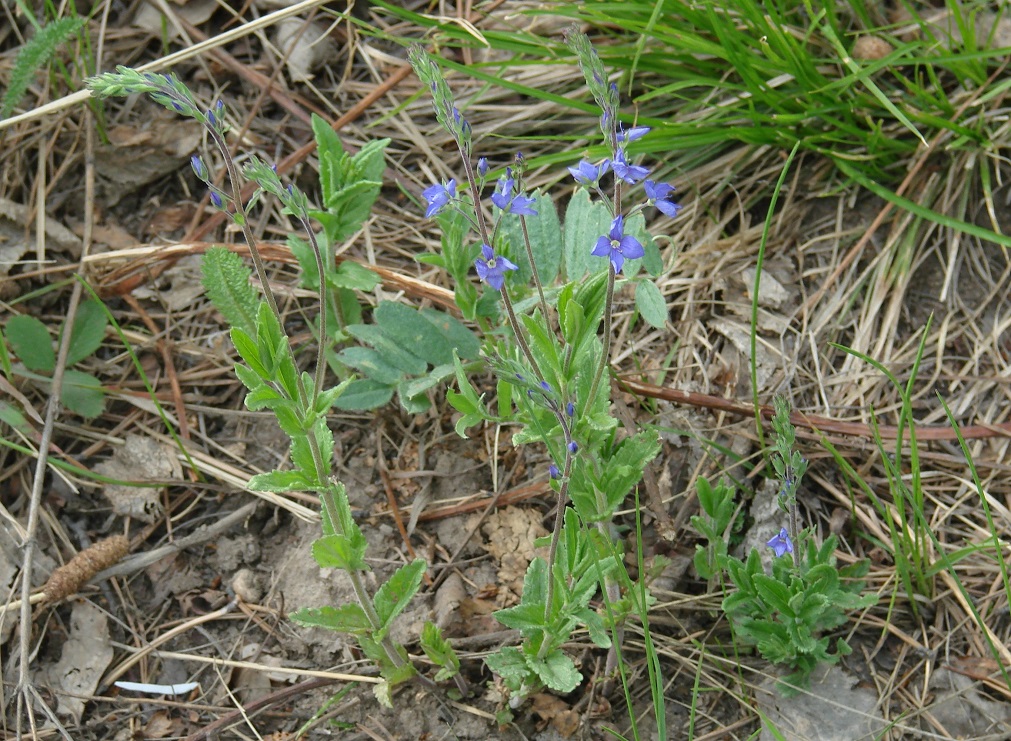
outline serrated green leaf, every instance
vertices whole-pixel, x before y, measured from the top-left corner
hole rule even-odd
[[[251,411],[257,411],[266,408],[275,409],[281,405],[288,405],[294,408],[295,403],[285,399],[273,388],[261,382],[247,394],[244,400],[245,406]],[[255,375],[248,369],[239,366],[251,376],[255,379]]]
[[[560,650],[554,650],[547,655],[542,662],[533,658],[527,657],[528,665],[543,683],[549,688],[557,692],[564,694],[572,691],[578,686],[582,679],[572,660]]]
[[[493,617],[504,626],[526,633],[537,630],[542,630],[546,627],[545,618],[545,607],[543,603],[530,603],[517,605],[493,612]]]
[[[651,280],[644,280],[636,283],[635,294],[635,300],[636,306],[645,321],[655,328],[662,329],[666,326],[668,311],[664,297],[659,288]]]
[[[333,404],[336,408],[348,411],[364,411],[379,408],[389,403],[392,398],[395,387],[372,379],[356,379],[347,386],[344,392]]]
[[[397,385],[404,377],[403,371],[387,363],[379,353],[373,349],[359,346],[353,346],[342,349],[336,356],[341,363],[361,372],[365,376],[386,385]]]
[[[485,662],[490,670],[508,680],[521,680],[529,674],[530,670],[521,651],[517,648],[509,646],[485,657]]]
[[[238,327],[232,327],[230,334],[233,344],[240,357],[254,374],[258,380],[267,381],[273,380],[271,371],[262,363],[260,351],[254,339]],[[244,378],[240,375],[240,379],[249,388],[254,388]]]
[[[212,303],[232,327],[237,327],[250,336],[256,336],[258,306],[261,302],[259,296],[249,281],[253,272],[238,255],[223,247],[212,247],[205,253],[201,263],[202,275],[202,283]]]
[[[758,595],[773,609],[790,618],[796,617],[790,603],[790,591],[787,586],[763,573],[753,575],[753,581]]]
[[[659,433],[653,429],[648,429],[624,440],[615,455],[610,458],[601,481],[601,488],[605,495],[611,513],[619,507],[631,488],[641,480],[645,467],[656,457],[660,449]]]
[[[559,273],[562,255],[559,246],[562,242],[562,229],[552,198],[544,193],[538,192],[531,195],[535,202],[533,206],[538,215],[525,217],[531,249],[540,280],[545,285],[550,285]],[[519,267],[517,279],[521,284],[531,281],[532,273],[526,250],[520,217],[514,214],[504,214],[500,226],[500,232],[510,246],[509,253]]]
[[[435,326],[416,310],[403,304],[386,300],[379,304],[374,313],[375,321],[385,335],[431,365],[436,366],[453,362],[452,345]]]
[[[68,369],[64,373],[62,389],[60,398],[63,405],[73,412],[87,419],[91,419],[98,416],[105,410],[105,394],[100,381],[93,376],[79,371]]]
[[[404,610],[418,590],[427,567],[426,561],[417,559],[412,562],[399,568],[378,590],[374,599],[374,604],[381,623],[380,628],[376,635],[376,639],[380,640],[388,631],[394,619]]]
[[[255,475],[249,481],[246,487],[253,491],[272,492],[307,491],[314,489],[311,483],[301,471],[294,470],[286,471],[275,471]]]
[[[459,672],[460,664],[459,658],[449,641],[444,638],[438,626],[430,621],[426,621],[423,626],[420,639],[420,643],[425,653],[431,661],[441,668],[435,677],[435,681],[444,681],[453,677]]]
[[[35,372],[52,373],[55,367],[55,354],[52,341],[46,327],[39,319],[26,315],[18,315],[9,319],[6,324],[6,331],[8,340],[15,354],[28,369]]]
[[[611,213],[603,203],[592,200],[589,192],[584,189],[577,189],[571,198],[566,210],[563,235],[564,245],[564,270],[567,281],[579,280],[588,273],[606,272],[607,260],[590,255],[598,238],[608,232],[612,218]]]
[[[100,346],[104,338],[108,318],[102,305],[98,301],[90,300],[80,304],[74,320],[67,360],[67,365],[73,365],[92,355]]]
[[[312,554],[318,565],[324,568],[336,568],[345,570],[360,569],[364,568],[364,556],[366,545],[363,537],[360,542],[356,538],[335,534],[321,537],[312,543]]]
[[[362,608],[358,604],[350,603],[339,607],[303,608],[289,615],[289,619],[305,627],[319,627],[334,631],[359,635],[366,634],[372,631],[372,627]]]
[[[547,563],[543,558],[535,557],[530,563],[525,573],[521,600],[522,604],[540,604],[542,610],[547,598],[548,582],[549,578]]]

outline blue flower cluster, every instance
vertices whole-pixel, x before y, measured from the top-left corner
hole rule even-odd
[[[649,179],[650,169],[629,162],[625,146],[649,134],[650,127],[636,126],[626,130],[619,126],[614,133],[614,156],[597,165],[586,160],[567,168],[578,184],[600,191],[600,179],[610,171],[625,184],[634,185],[642,182],[646,198],[646,203],[635,208],[633,212],[640,210],[644,205],[654,206],[665,215],[673,218],[680,212],[681,206],[671,200],[675,186]],[[591,251],[591,255],[608,258],[616,274],[621,272],[626,260],[643,258],[645,251],[642,243],[632,235],[625,233],[625,215],[618,213],[613,219],[608,233],[599,237]],[[514,177],[512,169],[507,167],[506,172],[498,181],[489,200],[503,213],[525,216],[536,216],[535,199],[521,193],[518,178]],[[489,244],[481,244],[482,256],[474,262],[479,279],[498,291],[503,289],[505,272],[519,269],[514,263],[496,254]],[[450,206],[458,204],[457,183],[453,178],[446,183],[437,183],[422,191],[427,204],[425,212],[426,219],[436,216]],[[482,183],[488,172],[488,159],[481,157],[478,162],[477,173]],[[517,155],[517,161],[522,162],[522,155]]]

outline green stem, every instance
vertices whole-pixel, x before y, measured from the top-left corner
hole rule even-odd
[[[616,274],[613,265],[609,262],[608,280],[603,319],[603,347],[601,357],[596,370],[589,394],[585,403],[584,411],[592,408],[603,372],[609,358],[611,338],[611,315],[615,278]]]
[[[211,126],[207,128],[223,157],[231,185],[235,207],[239,216],[238,220],[243,236],[246,241],[267,302],[275,316],[279,326],[283,327],[281,314],[268,282],[264,263],[258,249],[249,224],[248,214],[242,200],[238,170],[219,132]],[[322,383],[325,352],[323,342],[326,326],[325,307],[320,316],[320,330],[321,338],[317,353],[316,372],[314,380],[313,398],[311,404],[301,383],[296,383],[300,405],[305,412],[312,413]],[[374,632],[378,632],[381,627],[381,622],[362,580],[362,573],[355,569],[346,569],[356,597]],[[315,435],[310,429],[307,436],[317,480],[322,483],[329,480],[330,472],[325,467],[321,449]],[[320,296],[323,301],[325,274],[322,252],[305,215],[300,215],[300,221],[308,235],[314,252],[321,281]],[[389,661],[396,667],[402,667],[405,662],[388,635],[380,642]],[[325,504],[334,513],[338,512],[332,492],[329,487],[323,493]],[[298,368],[290,341],[286,346],[293,367]],[[419,681],[434,688],[435,684],[418,673]],[[338,520],[334,520],[333,525],[345,537]]]

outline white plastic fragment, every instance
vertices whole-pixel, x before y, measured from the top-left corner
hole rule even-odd
[[[194,682],[188,683],[165,685],[142,683],[123,681],[117,681],[113,684],[120,689],[149,693],[149,694],[178,695],[186,694],[199,687],[199,683]]]

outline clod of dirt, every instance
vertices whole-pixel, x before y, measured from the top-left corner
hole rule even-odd
[[[784,697],[775,687],[775,679],[769,679],[758,688],[756,695],[759,711],[766,719],[759,741],[772,741],[777,737],[770,729],[770,725],[779,731],[779,738],[800,741],[861,741],[878,738],[887,725],[878,708],[878,696],[870,690],[856,687],[857,680],[836,665],[819,667],[812,675],[810,687],[791,697]]]
[[[70,631],[63,645],[60,660],[44,670],[59,699],[59,713],[72,716],[75,723],[80,723],[87,697],[93,695],[114,654],[111,644],[107,617],[105,613],[88,601],[80,601],[73,604],[70,622]]]
[[[468,596],[464,581],[458,573],[454,572],[450,574],[436,592],[434,599],[434,622],[445,634],[451,636],[458,635],[462,617],[459,609],[462,602]]]
[[[484,547],[499,563],[498,584],[508,588],[517,601],[522,591],[523,580],[527,568],[535,553],[534,540],[547,534],[538,511],[530,508],[507,507],[488,516],[481,529],[488,541]]]
[[[112,458],[96,465],[94,470],[104,476],[123,481],[145,481],[177,479],[182,475],[180,464],[167,448],[155,440],[138,435],[128,435],[124,445],[115,452]],[[115,484],[104,485],[103,493],[112,505],[114,514],[132,517],[152,524],[162,511],[160,500],[161,487],[143,487]]]
[[[866,35],[860,37],[855,41],[851,52],[853,58],[859,60],[872,61],[881,59],[887,56],[894,51],[894,47],[886,40],[878,36],[870,35]]]
[[[319,22],[306,24],[302,18],[291,18],[280,21],[276,26],[275,44],[286,56],[286,62],[289,75],[293,82],[303,82],[311,80],[314,76],[314,71],[336,56],[336,46],[327,34],[327,25]]]
[[[248,603],[257,604],[262,599],[264,592],[263,578],[253,570],[246,568],[238,570],[234,575],[231,581],[231,586],[236,595],[242,600]]]
[[[162,12],[157,3],[152,1],[142,3],[133,21],[133,25],[147,31],[156,37],[160,38],[167,32],[172,39],[181,39],[183,30],[180,24],[171,17]],[[171,0],[173,14],[194,26],[199,26],[210,18],[217,6],[216,0]]]

